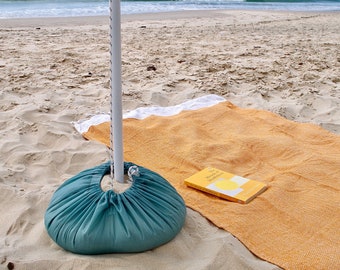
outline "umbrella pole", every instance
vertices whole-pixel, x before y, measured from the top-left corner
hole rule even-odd
[[[122,94],[121,71],[121,27],[120,0],[110,0],[110,56],[111,72],[110,77],[111,99],[111,113],[110,138],[111,148],[110,152],[111,164],[111,177],[120,183],[124,183],[124,171],[123,148],[122,121]]]

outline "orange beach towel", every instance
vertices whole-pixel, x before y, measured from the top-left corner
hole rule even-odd
[[[239,108],[228,102],[222,102],[214,106],[193,111],[185,111],[173,116],[151,116],[143,120],[131,119],[124,119],[124,159],[146,167],[164,176],[178,191],[183,197],[187,206],[199,212],[217,226],[230,232],[257,256],[287,269],[340,269],[340,136],[331,133],[315,125],[292,122],[266,111]],[[224,200],[188,187],[184,183],[184,179],[209,165],[232,173],[264,182],[268,185],[268,189],[248,204],[244,205]],[[109,146],[109,122],[90,127],[89,131],[83,135],[86,139],[97,140]]]

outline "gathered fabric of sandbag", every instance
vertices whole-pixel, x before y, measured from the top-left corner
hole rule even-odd
[[[104,176],[110,173],[110,161],[99,166],[84,171],[63,183],[55,192],[45,214],[45,226],[51,238],[60,246],[66,250],[80,254],[98,254],[128,252],[142,252],[162,245],[173,239],[181,229],[184,224],[186,213],[186,209],[183,199],[171,185],[161,175],[133,163],[124,162],[124,173],[127,174],[130,168],[130,175],[132,181],[131,186],[123,192],[119,193],[112,190],[102,191],[101,182]]]

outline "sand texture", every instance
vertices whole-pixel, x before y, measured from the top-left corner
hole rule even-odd
[[[45,211],[53,193],[62,182],[80,172],[108,160],[108,151],[104,145],[84,140],[71,124],[92,114],[109,111],[110,105],[109,75],[110,71],[109,36],[109,20],[105,17],[72,18],[0,20],[0,121],[1,125],[0,142],[0,191],[1,203],[0,236],[0,269],[7,269],[11,262],[16,269],[241,269],[280,269],[277,266],[257,258],[231,234],[214,226],[196,212],[189,209],[185,226],[177,237],[169,243],[154,250],[139,254],[114,254],[95,256],[82,256],[65,252],[50,239],[44,227],[43,219]],[[143,106],[166,106],[175,105],[190,99],[208,94],[219,94],[239,107],[263,109],[274,112],[290,120],[317,124],[333,133],[340,134],[340,13],[301,13],[246,11],[206,11],[124,16],[122,20],[122,62],[123,106],[125,112]]]

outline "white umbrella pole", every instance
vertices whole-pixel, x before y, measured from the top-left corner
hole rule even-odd
[[[122,121],[122,94],[121,71],[121,27],[120,0],[110,0],[110,40],[111,46],[110,50],[111,58],[111,72],[110,76],[111,96],[111,129],[110,133],[111,139],[111,176],[114,170],[114,179],[120,183],[124,183],[124,171],[123,148]]]

